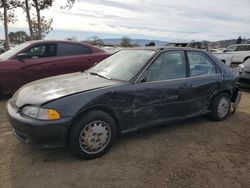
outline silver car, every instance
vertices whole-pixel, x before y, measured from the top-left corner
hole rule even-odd
[[[238,85],[242,87],[246,87],[250,88],[250,58],[248,59],[243,63],[242,63],[238,66],[239,74],[240,72],[239,78]]]

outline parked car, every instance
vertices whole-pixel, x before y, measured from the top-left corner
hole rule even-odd
[[[235,44],[237,45],[232,45],[228,47],[221,52],[218,52],[212,53],[216,56],[222,61],[226,64],[230,66],[234,67],[244,62],[248,59],[250,58],[250,44]]]
[[[76,42],[68,41],[30,41],[17,46],[10,50],[0,55],[0,93],[5,94],[13,93],[15,91],[23,85],[29,82],[46,77],[85,70],[109,56],[106,52],[100,49],[85,43]]]
[[[208,52],[209,50],[207,42],[201,41],[193,41],[189,42],[173,42],[168,44],[168,46],[181,47],[187,47],[199,49],[204,50]]]
[[[8,102],[7,107],[10,120],[15,135],[24,142],[43,148],[63,146],[67,145],[77,155],[87,159],[99,157],[109,150],[118,135],[127,133],[148,127],[201,115],[208,114],[215,120],[224,120],[230,111],[231,101],[236,107],[240,100],[240,93],[236,86],[238,71],[230,68],[216,58],[203,51],[189,48],[157,48],[140,48],[123,50],[109,57],[84,73],[77,73],[48,78],[29,83],[16,92]]]
[[[209,49],[209,52],[212,53],[221,52],[226,48],[212,48],[214,49]]]
[[[0,45],[0,54],[4,53],[5,51],[4,47],[1,43]]]
[[[250,88],[250,58],[248,58],[245,62],[239,65],[238,68],[240,75],[239,73],[239,78],[238,85],[242,87],[245,87]]]

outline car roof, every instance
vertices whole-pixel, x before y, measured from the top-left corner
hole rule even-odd
[[[249,46],[250,44],[234,44],[227,47],[234,46]]]
[[[28,43],[33,43],[31,44],[38,43],[64,43],[79,44],[87,44],[88,46],[88,43],[75,41],[67,40],[30,40],[32,41],[28,41]]]
[[[168,43],[170,44],[183,44],[196,43],[201,43],[206,41],[190,40],[192,41],[176,41]]]
[[[189,50],[193,51],[204,52],[204,50],[194,48],[186,47],[180,47],[164,46],[149,46],[145,47],[141,47],[125,48],[121,50],[151,50],[156,51],[171,50]]]
[[[95,46],[89,44],[85,42],[79,41],[63,40],[30,40],[32,41],[28,41],[25,43],[35,44],[39,44],[54,43],[61,43],[76,44],[83,45],[90,48],[96,52],[105,52],[105,51]]]

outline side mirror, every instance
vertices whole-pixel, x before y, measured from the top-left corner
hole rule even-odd
[[[18,54],[16,58],[21,61],[22,61],[27,58],[27,57],[26,53],[22,53]]]

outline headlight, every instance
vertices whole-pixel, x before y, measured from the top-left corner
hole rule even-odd
[[[21,111],[21,113],[31,118],[32,118],[40,120],[56,120],[60,119],[60,113],[53,109],[47,109],[34,106],[25,106]]]
[[[239,72],[244,72],[244,68],[245,68],[243,63],[239,65],[238,68]]]

